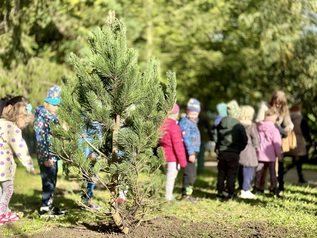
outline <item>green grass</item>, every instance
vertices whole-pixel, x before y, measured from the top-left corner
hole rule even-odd
[[[150,216],[166,216],[175,217],[181,220],[202,223],[217,224],[217,226],[224,226],[228,227],[228,223],[232,229],[237,229],[247,223],[265,224],[273,228],[282,227],[295,233],[293,234],[301,234],[301,237],[316,237],[317,231],[316,222],[317,200],[317,188],[306,186],[299,186],[286,183],[286,191],[283,198],[271,197],[267,194],[258,197],[254,200],[243,200],[239,198],[232,201],[224,202],[220,202],[215,199],[216,191],[216,171],[205,171],[202,175],[198,176],[195,185],[195,190],[194,195],[200,199],[197,203],[179,202],[164,203],[159,212]],[[19,234],[30,235],[48,230],[55,226],[72,226],[82,224],[100,223],[104,222],[95,214],[80,210],[76,202],[80,201],[81,189],[80,183],[66,180],[59,174],[55,200],[56,204],[69,209],[69,214],[57,219],[45,220],[39,218],[38,210],[41,204],[41,186],[40,175],[32,176],[28,174],[18,161],[18,167],[15,182],[15,190],[9,207],[14,211],[24,211],[25,217],[12,225],[5,225],[0,228],[0,236],[19,235]],[[105,206],[109,196],[105,191],[99,190],[95,190],[95,201]],[[179,175],[176,185],[175,192],[175,197],[180,197],[181,193],[181,176]],[[316,166],[310,166],[310,168],[316,169]],[[186,222],[182,225],[186,228]]]
[[[58,176],[57,187],[55,191],[55,198],[54,205],[68,209],[69,214],[59,218],[49,219],[43,219],[39,218],[39,209],[41,205],[41,180],[38,167],[36,165],[36,170],[38,171],[38,175],[33,176],[27,173],[25,169],[20,162],[16,162],[18,166],[15,178],[14,187],[14,193],[11,199],[10,208],[13,211],[24,211],[24,218],[13,224],[11,223],[4,225],[0,228],[0,234],[5,236],[22,234],[27,235],[33,234],[51,229],[55,226],[68,226],[88,223],[92,221],[96,222],[100,221],[98,214],[93,214],[87,211],[80,210],[79,204],[82,192],[81,183],[78,181],[70,181],[63,178],[61,168],[59,171]],[[105,203],[108,198],[104,191],[95,190],[95,201],[100,204],[105,208],[106,207]],[[37,165],[37,161],[34,160],[34,164]]]

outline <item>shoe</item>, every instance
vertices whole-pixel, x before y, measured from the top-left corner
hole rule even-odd
[[[3,213],[0,217],[0,225],[2,225],[6,223],[10,222],[10,219],[4,214]]]
[[[82,207],[83,210],[91,209],[95,210],[99,210],[103,207],[101,205],[91,202],[89,202],[91,203]]]
[[[255,188],[254,187],[253,194],[263,195],[264,194],[264,190],[263,189]]]
[[[86,208],[98,210],[102,208],[102,206],[93,202],[91,202],[91,199],[88,199],[83,196],[82,197],[82,202],[83,206],[81,208],[84,210],[88,209]]]
[[[168,201],[173,201],[176,199],[172,196],[165,196],[165,200]]]
[[[232,199],[233,199],[237,197],[237,194],[227,194],[229,195],[225,198],[229,200]]]
[[[117,200],[117,203],[120,205],[126,202],[126,199],[123,199],[119,197]]]
[[[217,200],[220,201],[221,201],[227,198],[227,196],[225,196],[222,192],[221,194],[217,194],[216,197]]]
[[[47,207],[41,207],[40,210],[40,216],[41,218],[46,217],[47,217],[51,218],[60,216],[65,214],[66,212],[67,214],[67,210],[56,207],[49,207],[45,206]]]
[[[279,191],[280,190],[276,189],[272,188],[274,189],[270,189],[270,195],[273,196],[277,195],[278,197],[279,193]]]
[[[196,198],[195,198],[191,195],[183,195],[181,199],[181,201],[196,202],[197,202]]]
[[[305,177],[301,176],[300,177],[298,181],[298,183],[307,183],[307,181],[303,178]]]
[[[7,218],[11,221],[16,221],[20,219],[24,216],[24,213],[22,212],[11,212],[11,211],[7,213]]]
[[[11,211],[6,214],[7,215],[2,214],[0,217],[0,225],[2,225],[6,223],[12,222],[16,222],[17,221],[21,218],[23,217],[23,212],[11,212]]]
[[[255,198],[255,194],[253,194],[250,190],[246,191],[245,190],[241,190],[241,194],[240,197],[244,199],[254,199]]]

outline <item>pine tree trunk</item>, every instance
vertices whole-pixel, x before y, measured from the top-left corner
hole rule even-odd
[[[122,217],[119,212],[119,209],[117,201],[118,191],[118,178],[119,174],[115,173],[112,177],[111,182],[111,186],[109,187],[111,195],[111,214],[114,221],[117,227],[126,235],[129,231],[129,227],[126,226],[123,221]],[[118,162],[118,151],[119,153],[118,144],[118,137],[120,126],[120,115],[116,115],[114,122],[113,134],[112,139],[112,159],[111,163],[115,163]]]

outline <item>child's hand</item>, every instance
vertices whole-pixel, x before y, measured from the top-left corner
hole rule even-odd
[[[37,175],[37,173],[35,169],[33,168],[29,173],[32,175]]]
[[[191,154],[189,157],[189,162],[194,163],[195,163],[196,157],[196,155],[195,154]]]
[[[50,159],[46,161],[45,160],[44,165],[49,168],[53,166],[55,162],[55,161],[51,159]]]

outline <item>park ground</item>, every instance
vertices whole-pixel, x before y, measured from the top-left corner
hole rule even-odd
[[[279,215],[275,210],[283,209],[285,210],[290,209],[289,217],[298,212],[289,208],[293,192],[291,191],[283,198],[278,199],[275,205],[267,203],[276,201],[271,198],[259,198],[254,201],[246,202],[238,198],[234,201],[222,202],[218,202],[215,198],[215,192],[208,190],[202,187],[210,185],[215,186],[215,178],[217,171],[215,160],[209,160],[205,162],[205,171],[202,176],[198,177],[199,188],[196,192],[200,200],[196,203],[190,204],[186,202],[175,201],[162,207],[163,211],[159,213],[147,222],[143,223],[134,230],[129,235],[124,235],[108,223],[98,219],[82,220],[78,217],[87,212],[82,212],[75,204],[72,209],[72,214],[67,216],[67,223],[63,219],[59,221],[53,220],[45,220],[38,223],[37,212],[26,212],[26,217],[16,223],[4,225],[0,229],[0,237],[15,237],[26,238],[28,237],[43,238],[63,237],[61,238],[76,237],[186,237],[262,237],[317,237],[310,233],[305,233],[305,229],[293,228],[297,222],[299,227],[305,226],[305,220],[302,225],[300,221],[292,221],[289,225],[282,221],[288,219],[285,214]],[[297,176],[295,168],[289,171],[285,176],[285,180],[290,190],[299,191],[303,194],[313,190],[315,198],[317,194],[315,187],[317,186],[317,171],[308,169],[303,170],[308,184],[297,184]],[[26,202],[31,208],[31,210],[36,208],[40,194],[40,185],[37,184],[35,195],[21,195],[18,191],[20,185],[16,183],[16,192],[12,200],[13,207],[17,209]],[[80,191],[80,185],[73,181],[64,181],[62,178],[58,185],[58,197],[67,197],[67,191]],[[273,221],[272,223],[263,218],[263,212],[267,211],[272,213]],[[303,218],[316,224],[316,215],[312,215],[308,218]],[[254,209],[260,204],[262,212],[255,216]],[[307,197],[303,197],[305,206],[312,206],[309,202]],[[180,188],[180,181],[177,182],[176,189],[176,194],[179,194]],[[208,182],[210,176],[214,177],[212,182]],[[97,191],[97,195],[102,193],[104,191]],[[32,229],[32,223],[34,223],[34,232]],[[278,221],[280,215],[281,225]],[[69,198],[68,204],[72,202]],[[23,173],[21,173],[26,176],[30,176]],[[174,212],[168,212],[169,209]],[[312,203],[316,203],[315,199]],[[308,226],[316,226],[312,224]]]

